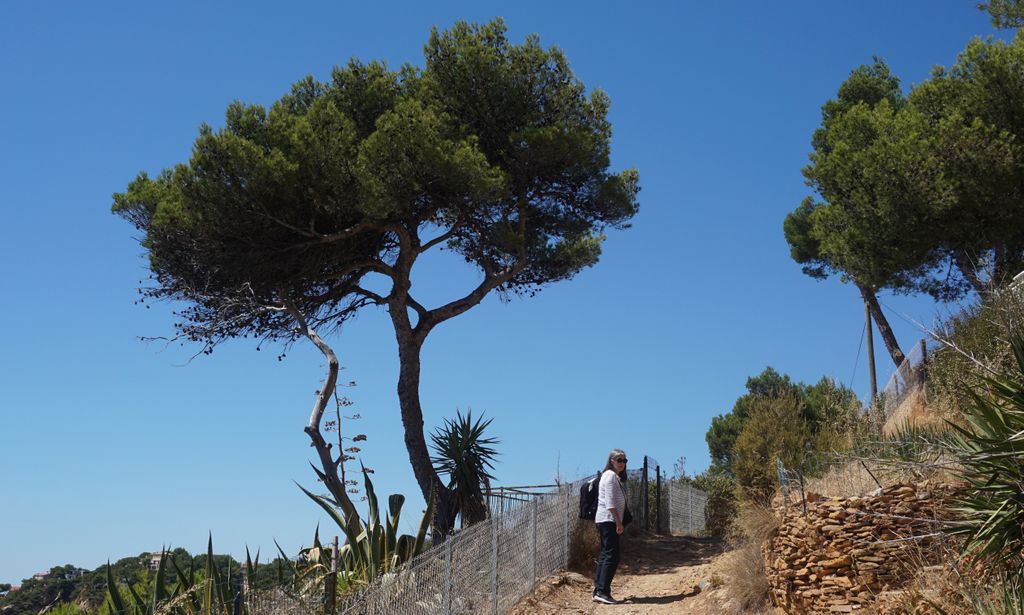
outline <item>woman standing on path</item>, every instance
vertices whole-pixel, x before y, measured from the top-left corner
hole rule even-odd
[[[616,600],[611,596],[610,586],[621,557],[620,538],[624,530],[623,520],[626,508],[625,494],[622,483],[626,476],[627,456],[621,449],[613,449],[610,453],[599,483],[598,502],[595,521],[601,544],[596,574],[593,601],[608,604],[617,604]]]

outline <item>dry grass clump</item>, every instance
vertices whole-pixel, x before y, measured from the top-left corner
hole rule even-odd
[[[763,609],[767,606],[769,585],[765,572],[765,565],[760,546],[747,542],[726,556],[721,573],[724,577],[723,587],[728,603],[733,609],[732,613],[746,613]]]
[[[862,496],[878,488],[878,484],[869,472],[860,461],[848,461],[845,463],[833,465],[826,473],[819,477],[807,479],[806,484],[806,491],[819,494],[826,497],[841,497]],[[867,461],[868,467],[875,465],[877,470],[877,464]]]
[[[781,520],[771,508],[754,504],[749,502],[744,502],[740,506],[736,521],[736,526],[743,540],[759,547],[766,543],[774,534],[781,524]]]
[[[926,480],[946,484],[957,484],[956,471],[959,466],[949,442],[949,425],[924,406],[915,410],[915,421],[892,425],[887,425],[887,433],[870,433],[859,434],[857,442],[847,451],[832,454],[832,458],[825,458],[818,464],[816,475],[805,480],[804,491],[829,497],[843,497],[864,496],[883,488],[906,483],[920,483]]]
[[[921,386],[912,391],[895,409],[891,415],[887,418],[881,430],[884,437],[895,437],[909,428],[935,432],[942,432],[948,429],[947,420],[956,418],[956,414],[947,401],[941,398],[934,403],[930,400],[927,391],[927,386]]]
[[[825,497],[843,497],[864,496],[879,489],[879,483],[884,487],[911,482],[916,483],[928,477],[934,472],[922,472],[922,468],[908,464],[903,467],[889,460],[859,459],[834,464],[820,477],[807,479],[805,488],[808,493],[815,493]]]
[[[1003,615],[1024,613],[1024,589],[1017,583],[1008,580],[1001,572],[979,564],[971,565],[968,558],[959,558],[961,542],[952,537],[934,544],[930,552],[916,554],[922,561],[916,564],[913,580],[900,592],[883,592],[875,606],[875,611],[880,614],[947,615]],[[920,565],[926,562],[942,561],[942,565]],[[914,566],[914,562],[908,562],[908,570]]]
[[[600,540],[594,523],[585,521],[575,524],[575,529],[571,532],[569,543],[569,568],[576,571],[583,571],[589,574],[593,573],[600,550]]]
[[[769,587],[765,569],[763,546],[774,534],[781,522],[772,509],[768,507],[745,501],[740,504],[735,524],[735,534],[731,537],[738,545],[725,559],[721,573],[724,578],[723,587],[727,604],[733,613],[744,613],[759,612],[768,607],[768,595]]]

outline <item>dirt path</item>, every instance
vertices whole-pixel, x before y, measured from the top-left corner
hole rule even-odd
[[[524,598],[510,615],[608,614],[613,615],[695,614],[708,615],[722,612],[709,583],[723,557],[723,544],[716,539],[704,538],[652,536],[636,536],[623,540],[623,559],[612,585],[612,593],[621,603],[617,605],[605,605],[591,602],[594,570],[560,573],[541,582],[535,596]]]

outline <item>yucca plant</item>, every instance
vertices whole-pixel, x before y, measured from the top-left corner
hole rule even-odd
[[[1003,375],[983,377],[982,391],[972,390],[970,394],[973,403],[965,412],[967,427],[951,426],[955,431],[953,442],[963,469],[960,474],[969,486],[958,499],[956,510],[963,519],[952,531],[965,537],[964,553],[978,561],[1005,565],[1009,582],[1016,583],[1024,579],[1024,458],[1024,336],[1017,332],[1012,338],[1011,343],[1016,365]]]
[[[416,535],[399,534],[399,522],[405,497],[399,493],[389,496],[384,522],[380,521],[379,503],[367,470],[363,467],[364,487],[368,509],[366,521],[353,514],[347,519],[325,498],[311,492],[299,485],[300,489],[323,509],[335,522],[346,536],[346,543],[338,550],[343,569],[339,573],[349,585],[359,582],[368,583],[410,560],[424,550],[426,533],[432,516],[434,501],[432,497],[422,518]],[[320,551],[313,556],[320,557],[324,552]]]
[[[463,527],[470,525],[487,519],[487,509],[484,497],[484,489],[494,477],[489,473],[498,454],[492,446],[500,443],[496,438],[484,438],[484,432],[494,419],[483,420],[481,416],[474,422],[471,409],[464,417],[459,411],[455,419],[445,419],[445,424],[431,434],[433,454],[431,460],[437,473],[448,477],[448,487],[453,493],[456,504],[456,513],[461,514]]]

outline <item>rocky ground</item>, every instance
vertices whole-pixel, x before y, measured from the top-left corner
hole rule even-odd
[[[623,539],[623,559],[612,585],[612,593],[622,604],[606,605],[591,602],[594,570],[577,570],[557,574],[539,583],[535,596],[525,598],[511,611],[512,615],[607,614],[612,615],[685,614],[710,615],[725,612],[722,592],[715,587],[725,555],[723,543],[717,539],[644,535]]]

